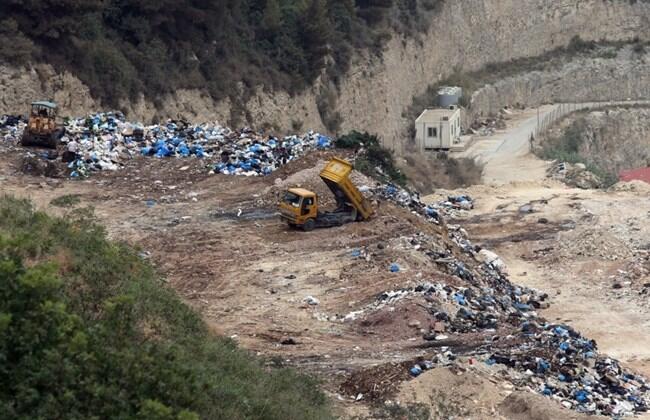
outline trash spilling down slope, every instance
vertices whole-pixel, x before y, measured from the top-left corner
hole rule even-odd
[[[118,112],[92,114],[84,118],[65,119],[65,134],[61,139],[63,152],[60,158],[67,166],[71,177],[87,176],[91,171],[116,170],[126,161],[139,155],[159,158],[176,157],[187,157],[206,158],[206,164],[212,172],[249,176],[268,175],[282,165],[302,155],[309,150],[318,148],[322,149],[330,147],[332,142],[329,137],[311,131],[301,135],[293,135],[280,138],[255,132],[250,129],[235,130],[215,124],[190,124],[184,121],[170,120],[163,124],[147,126],[129,122]],[[23,118],[3,115],[0,119],[0,136],[6,141],[19,142],[25,126]],[[59,157],[42,154],[42,159],[55,160]]]
[[[346,314],[329,317],[330,321],[347,322],[365,322],[383,311],[393,311],[403,300],[412,300],[429,313],[429,322],[420,331],[422,335],[421,347],[433,349],[435,355],[405,367],[413,378],[436,366],[453,366],[459,357],[469,357],[489,366],[500,365],[507,367],[504,379],[518,388],[532,390],[556,400],[566,407],[580,412],[617,417],[634,413],[647,411],[650,404],[650,385],[645,378],[627,371],[621,367],[618,361],[598,353],[596,342],[585,337],[567,325],[551,323],[538,315],[537,309],[548,307],[548,295],[533,289],[514,285],[508,280],[503,262],[493,253],[472,244],[463,229],[449,224],[447,231],[454,248],[443,247],[436,238],[422,232],[402,238],[401,243],[425,255],[455,279],[454,284],[424,281],[413,287],[385,291],[377,296],[375,300]],[[443,223],[444,213],[422,203],[418,195],[390,185],[374,189],[373,194],[401,206],[435,224]],[[365,252],[358,250],[352,256],[363,257]],[[387,270],[398,271],[399,265],[391,265]],[[420,327],[421,322],[417,321],[411,326]]]
[[[136,243],[167,277],[170,285],[185,299],[197,307],[218,332],[231,337],[242,346],[325,377],[333,392],[340,392],[350,404],[361,405],[393,398],[375,389],[385,385],[389,393],[399,389],[402,381],[419,377],[408,384],[414,386],[441,370],[484,379],[509,386],[508,390],[533,391],[574,410],[618,416],[646,410],[649,390],[645,379],[623,368],[617,361],[600,354],[595,343],[567,325],[545,321],[537,312],[550,304],[551,298],[534,289],[510,284],[504,262],[494,251],[477,246],[461,226],[449,224],[456,216],[469,216],[484,204],[465,194],[447,194],[426,206],[418,194],[392,185],[380,185],[358,173],[352,174],[356,184],[378,210],[371,220],[308,233],[294,231],[273,217],[280,192],[298,184],[327,198],[330,193],[318,176],[321,164],[341,150],[319,150],[319,139],[315,133],[286,165],[275,148],[270,148],[277,169],[268,176],[232,177],[229,166],[216,167],[229,155],[220,155],[230,142],[257,142],[264,148],[272,139],[241,131],[216,141],[208,139],[213,134],[200,134],[196,144],[203,147],[188,156],[199,164],[190,165],[183,159],[171,136],[168,158],[156,158],[155,142],[184,129],[162,126],[149,139],[135,127],[123,171],[102,171],[80,182],[25,177],[11,166],[10,158],[26,149],[14,147],[18,123],[0,128],[7,143],[4,175],[15,190],[40,197],[42,203],[50,202],[52,195],[79,194],[82,203],[94,205],[110,233]],[[93,136],[92,130],[82,125],[73,137]],[[533,210],[528,206],[516,212],[517,216]],[[381,384],[365,373],[383,377]],[[28,190],[21,184],[26,181],[36,185]],[[234,173],[246,173],[240,162]],[[235,150],[247,154],[247,145]]]

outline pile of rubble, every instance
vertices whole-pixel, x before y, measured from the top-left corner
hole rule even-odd
[[[577,187],[583,189],[591,189],[600,188],[603,184],[602,180],[593,173],[586,169],[586,165],[579,163],[572,164],[565,162],[557,162],[550,166],[546,173],[548,177],[562,181],[568,185]]]
[[[62,160],[68,165],[71,177],[86,176],[90,171],[117,170],[126,161],[140,155],[160,158],[173,157],[187,157],[206,158],[211,172],[249,176],[268,175],[279,167],[313,149],[330,147],[333,143],[329,137],[311,131],[301,136],[295,135],[280,138],[261,134],[249,129],[234,130],[215,124],[192,124],[182,121],[172,121],[162,124],[148,126],[127,122],[123,114],[118,112],[93,114],[85,118],[69,119],[65,122],[65,134],[61,139],[63,149]],[[19,141],[25,125],[21,119],[4,116],[0,121],[0,132],[6,141]]]
[[[436,239],[422,232],[404,239],[403,243],[424,254],[450,275],[458,279],[456,284],[437,282],[419,282],[416,286],[383,292],[371,303],[346,315],[337,316],[338,322],[351,322],[386,308],[390,308],[407,298],[421,297],[430,317],[429,329],[423,332],[423,347],[436,349],[433,356],[408,366],[411,375],[416,376],[433,367],[455,365],[461,357],[482,361],[488,365],[501,365],[507,367],[499,372],[507,382],[518,388],[533,390],[556,400],[566,407],[585,413],[619,416],[647,411],[650,401],[650,384],[642,377],[624,370],[617,361],[599,354],[596,343],[566,325],[550,323],[538,315],[537,310],[548,306],[548,296],[536,290],[515,285],[508,280],[503,263],[497,255],[472,244],[464,230],[457,226],[448,226],[449,239],[462,251],[460,256],[447,247],[436,245]],[[372,191],[377,195],[408,209],[433,223],[441,224],[441,215],[430,206],[423,205],[418,195],[393,186],[383,186]]]
[[[465,130],[465,134],[482,136],[482,137],[494,135],[497,130],[502,130],[507,128],[504,116],[506,114],[503,109],[502,112],[495,118],[476,119],[470,126],[470,127]],[[508,114],[512,113],[509,110],[507,113]]]

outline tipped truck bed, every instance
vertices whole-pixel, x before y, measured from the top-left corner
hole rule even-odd
[[[326,183],[336,198],[337,202],[338,210],[342,210],[347,207],[351,207],[357,210],[357,220],[366,220],[372,215],[373,211],[369,203],[350,179],[349,176],[353,169],[351,164],[344,160],[337,158],[333,158],[325,167],[320,174],[321,179]]]

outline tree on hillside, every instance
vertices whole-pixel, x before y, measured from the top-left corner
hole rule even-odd
[[[282,22],[282,15],[278,1],[279,0],[267,0],[263,16],[261,23],[262,30],[266,32],[269,35],[275,34],[281,26]]]
[[[324,66],[324,60],[329,51],[329,43],[331,36],[331,29],[327,13],[326,5],[324,0],[312,0],[308,8],[307,8],[303,17],[303,29],[302,33],[304,49],[306,53],[310,67],[308,74],[309,80],[313,80]]]

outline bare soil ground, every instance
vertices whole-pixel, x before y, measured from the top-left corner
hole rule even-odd
[[[3,193],[30,198],[40,208],[60,214],[70,210],[49,205],[53,199],[70,194],[77,194],[81,201],[77,207],[91,206],[113,239],[126,241],[142,249],[178,293],[201,313],[216,333],[229,336],[246,348],[268,358],[275,364],[288,364],[321,375],[332,393],[344,392],[341,385],[350,373],[364,367],[412,359],[425,354],[412,341],[419,331],[406,325],[419,316],[424,324],[428,317],[418,305],[406,305],[398,311],[401,315],[368,322],[342,322],[338,318],[364,306],[385,290],[406,286],[421,278],[423,274],[433,275],[440,270],[420,255],[402,247],[402,237],[425,230],[440,235],[432,225],[422,225],[422,221],[403,209],[385,203],[371,221],[307,233],[290,229],[274,215],[281,190],[289,184],[306,186],[322,194],[327,205],[328,199],[318,175],[318,166],[333,153],[326,152],[313,154],[289,165],[269,177],[255,178],[209,175],[200,160],[190,159],[176,160],[136,159],[121,171],[97,173],[85,180],[57,179],[27,175],[20,171],[21,161],[17,150],[5,149],[0,156],[0,177]],[[353,258],[352,249],[367,249],[368,258]],[[399,273],[391,273],[389,267],[395,261],[403,268]],[[319,299],[319,305],[311,305],[305,300],[309,295]]]
[[[252,178],[210,175],[199,159],[134,159],[124,170],[94,174],[87,180],[55,179],[22,174],[18,154],[9,148],[0,148],[0,183],[2,192],[32,199],[38,207],[63,214],[68,210],[50,205],[51,200],[68,194],[79,194],[82,206],[91,206],[112,237],[139,246],[172,286],[190,304],[199,310],[216,333],[227,335],[275,365],[290,365],[320,376],[344,417],[377,418],[377,408],[388,400],[426,404],[435,419],[451,415],[476,418],[581,418],[547,399],[527,394],[520,396],[485,365],[462,358],[463,369],[437,368],[411,381],[405,366],[427,355],[421,337],[431,318],[423,304],[416,298],[345,321],[344,317],[367,307],[385,290],[417,285],[421,281],[459,281],[407,243],[410,237],[422,231],[437,239],[439,248],[450,249],[444,231],[403,209],[383,202],[373,220],[308,233],[290,229],[273,214],[281,190],[296,183],[329,197],[317,176],[319,165],[335,152],[319,152],[294,162],[268,177]],[[460,223],[476,241],[499,253],[508,265],[512,280],[553,293],[553,304],[543,315],[567,322],[598,341],[600,349],[650,376],[650,320],[648,296],[647,252],[650,235],[650,200],[647,192],[631,191],[605,192],[572,190],[558,184],[543,182],[494,187],[476,186],[467,191],[478,200],[476,209],[454,223]],[[395,274],[389,270],[390,263],[398,263],[402,269]],[[520,206],[531,203],[532,212],[520,213]],[[363,250],[366,257],[353,257],[354,249]],[[306,297],[315,297],[319,303],[313,306]],[[357,183],[368,181],[357,174]]]

